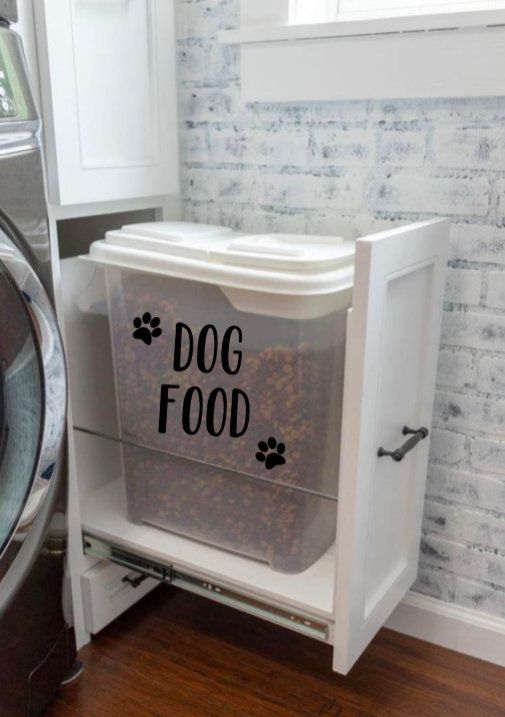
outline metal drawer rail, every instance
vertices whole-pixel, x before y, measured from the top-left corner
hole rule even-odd
[[[223,604],[325,642],[328,642],[329,631],[326,623],[316,621],[304,615],[287,611],[241,594],[219,585],[179,571],[169,563],[160,563],[132,553],[84,532],[83,537],[84,551],[87,555],[112,562],[133,570],[141,574],[199,595],[206,597]]]

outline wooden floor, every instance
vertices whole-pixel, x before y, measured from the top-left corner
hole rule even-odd
[[[505,717],[505,670],[386,630],[382,631],[347,678],[336,675],[330,669],[331,647],[169,587],[160,587],[102,633],[80,653],[86,669],[79,682],[61,690],[58,699],[47,713],[47,717],[316,717]]]

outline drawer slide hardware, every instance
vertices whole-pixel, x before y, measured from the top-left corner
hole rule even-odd
[[[380,446],[377,453],[378,457],[391,457],[394,462],[401,462],[410,451],[422,440],[426,439],[429,434],[429,430],[424,427],[417,429],[412,429],[406,426],[402,430],[402,435],[412,435],[400,448],[392,451],[388,451]]]
[[[139,586],[142,581],[150,577],[162,582],[214,600],[215,601],[317,639],[327,642],[329,637],[328,625],[301,614],[291,612],[263,602],[207,580],[181,572],[171,564],[164,564],[141,557],[88,534],[83,534],[84,551],[87,555],[118,564],[141,574],[134,578],[127,576],[122,581],[127,582],[134,588]]]

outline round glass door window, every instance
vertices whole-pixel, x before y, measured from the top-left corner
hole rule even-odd
[[[0,555],[3,553],[16,529],[24,510],[33,485],[42,434],[43,396],[43,381],[37,345],[38,339],[34,332],[29,316],[30,309],[0,264]]]

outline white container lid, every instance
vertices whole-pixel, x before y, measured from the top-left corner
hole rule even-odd
[[[353,282],[355,243],[335,237],[282,234],[247,235],[235,233],[230,228],[179,222],[154,222],[125,226],[120,230],[108,232],[105,239],[92,243],[87,259],[97,264],[187,279],[250,291],[303,296],[333,293],[351,289]]]

